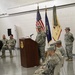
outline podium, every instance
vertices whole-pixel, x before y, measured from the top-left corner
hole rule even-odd
[[[39,64],[39,59],[38,48],[38,44],[36,42],[29,38],[22,38],[24,39],[19,39],[20,44],[20,48],[21,62],[21,66],[26,67],[26,68],[31,67],[38,66]]]

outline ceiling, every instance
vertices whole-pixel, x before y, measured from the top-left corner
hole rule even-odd
[[[56,5],[57,4],[61,4],[66,3],[64,4],[69,3],[75,3],[75,0],[0,0],[0,14],[6,13],[8,9],[13,8],[24,6],[32,4],[37,4],[41,2],[54,1]]]
[[[16,7],[26,5],[37,3],[43,2],[46,1],[50,1],[48,0],[0,0],[0,6],[6,9]]]

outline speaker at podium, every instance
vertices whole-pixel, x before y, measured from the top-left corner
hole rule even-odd
[[[29,67],[39,66],[40,61],[39,60],[38,49],[38,45],[35,41],[30,38],[21,38],[23,39],[19,39],[20,44],[20,48],[21,62],[21,66],[28,68]]]

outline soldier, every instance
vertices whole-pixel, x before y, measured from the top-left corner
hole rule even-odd
[[[7,40],[5,35],[2,36],[3,39],[2,40],[3,44],[2,49],[2,53],[1,57],[4,58],[5,56],[5,51],[7,48],[7,41],[9,40]]]
[[[45,59],[45,48],[46,40],[46,36],[45,31],[44,33],[41,29],[41,26],[37,26],[36,28],[37,32],[37,35],[35,40],[38,44],[39,57],[41,60],[42,58],[43,63]]]
[[[60,63],[60,60],[57,54],[55,53],[55,50],[56,49],[55,46],[52,46],[48,48],[49,55],[47,57],[44,63],[42,65],[37,71],[36,70],[34,75],[54,75],[54,70],[57,64],[59,64]],[[38,73],[38,74],[37,73]],[[39,74],[40,73],[40,74]]]
[[[66,33],[64,38],[65,42],[65,46],[67,55],[68,58],[65,60],[73,60],[72,53],[73,48],[73,44],[74,38],[72,33],[70,33],[70,28],[68,27],[66,27],[65,30]]]
[[[10,36],[10,39],[8,41],[8,45],[7,43],[10,54],[10,57],[13,57],[12,53],[12,49],[14,49],[16,42],[15,38],[14,40],[12,33]]]
[[[62,44],[61,40],[57,40],[59,41],[56,41],[56,49],[60,51],[63,57],[65,55],[65,51],[62,45]]]
[[[61,52],[57,49],[56,44],[56,42],[53,43],[49,45],[51,46],[55,46],[56,50],[55,48],[55,52],[58,56],[60,60],[62,60],[62,56]]]

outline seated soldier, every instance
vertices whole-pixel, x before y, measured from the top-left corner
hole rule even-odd
[[[10,38],[7,43],[10,54],[10,57],[13,57],[12,52],[13,48],[14,49],[16,42],[15,38],[14,40],[12,33],[10,36]]]
[[[59,41],[56,41],[56,49],[60,51],[63,57],[65,55],[65,51],[62,45],[62,44],[61,40],[57,40]]]
[[[7,43],[8,39],[7,41],[5,34],[4,36],[3,34],[2,39],[3,44],[2,49],[2,53],[1,57],[4,58],[5,56],[5,51],[7,48]]]
[[[54,70],[56,66],[56,65],[60,63],[60,60],[58,56],[55,52],[55,48],[56,50],[55,46],[52,46],[48,48],[48,56],[47,56],[45,61],[39,69],[35,71],[34,75],[54,75]]]

